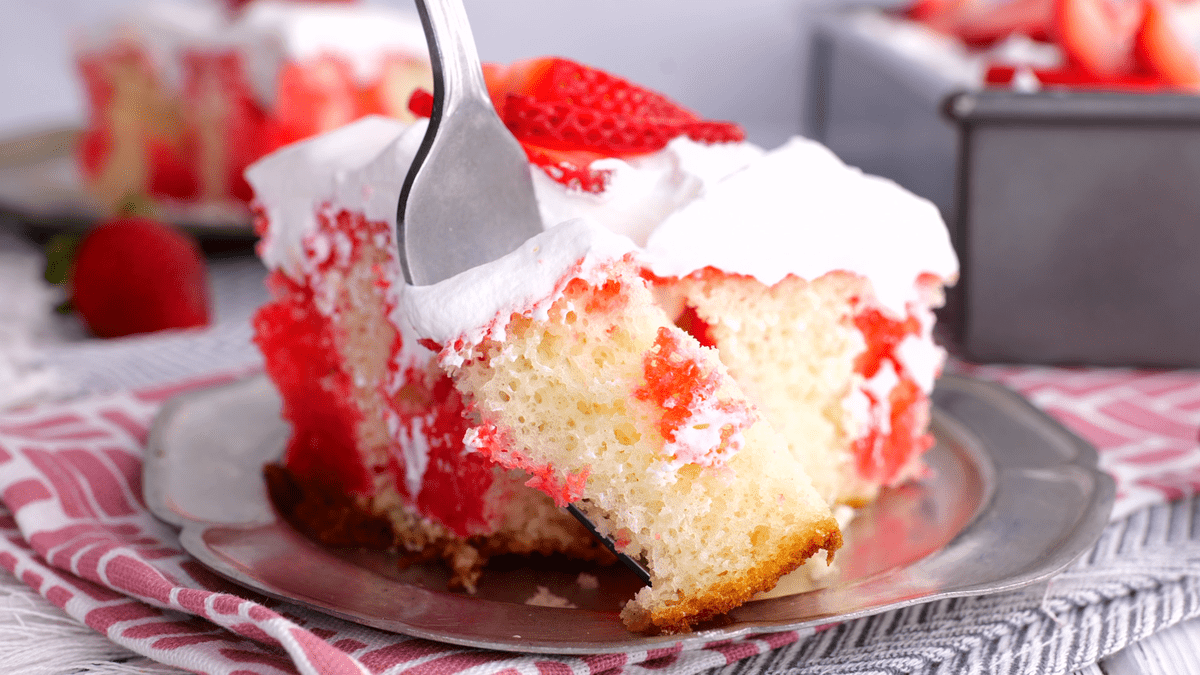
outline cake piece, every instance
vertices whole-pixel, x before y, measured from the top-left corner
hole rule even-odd
[[[624,619],[638,629],[682,630],[742,602],[820,550],[833,551],[840,541],[829,505],[865,503],[884,488],[919,474],[927,433],[928,396],[944,355],[932,342],[932,309],[958,271],[944,226],[933,206],[880,179],[864,177],[812,142],[796,140],[771,153],[744,141],[728,123],[710,123],[620,79],[556,58],[492,72],[493,97],[522,121],[513,127],[527,151],[543,221],[556,226],[512,256],[426,289],[400,282],[393,237],[396,199],[426,127],[371,117],[278,151],[255,164],[247,175],[258,197],[263,256],[277,294],[255,322],[259,343],[294,429],[283,467],[309,498],[311,520],[336,533],[372,517],[386,520],[390,546],[447,560],[468,589],[488,556],[504,550],[541,550],[596,557],[595,543],[557,505],[574,502],[633,555],[645,557],[656,581],[627,606]],[[577,134],[552,125],[552,110],[642,135]]]
[[[419,333],[442,346],[438,360],[467,400],[472,425],[465,443],[498,465],[527,472],[530,485],[552,496],[560,507],[574,502],[626,554],[643,560],[652,580],[625,608],[621,616],[632,629],[676,632],[740,605],[821,550],[831,553],[842,544],[839,526],[784,440],[759,413],[711,350],[674,325],[655,301],[635,262],[633,244],[581,219],[556,226],[505,258],[433,286],[407,289],[403,306]]]
[[[237,204],[253,197],[241,174],[257,158],[285,144],[335,128],[371,113],[411,120],[407,102],[415,88],[431,86],[425,39],[416,17],[398,11],[354,4],[255,0],[234,11],[213,4],[188,4],[164,1],[143,3],[127,16],[84,36],[76,46],[77,60],[89,101],[90,119],[79,148],[79,164],[89,191],[106,207],[115,210],[130,200],[169,203]]]

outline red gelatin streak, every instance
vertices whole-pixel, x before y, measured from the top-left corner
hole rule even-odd
[[[263,307],[254,319],[255,341],[264,355],[265,369],[283,393],[283,415],[294,427],[286,452],[285,463],[298,479],[337,492],[365,495],[371,488],[370,478],[357,457],[355,429],[361,414],[351,403],[352,384],[347,373],[342,370],[334,348],[335,338],[330,320],[314,311],[312,289],[300,285],[277,271],[268,279],[278,300]]]
[[[855,440],[852,445],[857,473],[866,480],[890,484],[899,478],[901,472],[911,460],[933,445],[933,437],[924,432],[928,419],[928,399],[912,379],[906,374],[896,354],[899,344],[910,335],[920,335],[920,322],[911,315],[902,320],[890,318],[877,308],[868,308],[855,315],[854,321],[866,340],[866,350],[856,358],[855,371],[868,379],[876,375],[885,361],[890,362],[900,380],[888,395],[887,407],[868,392],[874,425],[865,435]],[[888,411],[888,433],[880,432],[885,408]]]
[[[719,373],[715,370],[706,370],[698,352],[699,347],[687,348],[676,331],[664,326],[659,328],[654,347],[644,358],[643,369],[646,384],[634,391],[635,398],[653,403],[662,411],[659,423],[660,433],[669,444],[677,442],[681,431],[713,396],[719,384]],[[710,465],[715,463],[729,450],[735,434],[753,422],[753,413],[749,407],[738,402],[719,401],[711,409],[737,422],[724,425],[720,431],[720,442],[712,448],[686,448],[678,458],[691,463]]]
[[[345,368],[339,347],[344,337],[334,318],[320,314],[314,305],[315,284],[333,269],[348,269],[358,262],[366,245],[381,236],[391,237],[391,226],[343,210],[331,215],[324,209],[318,210],[318,237],[341,237],[351,245],[322,260],[304,285],[277,271],[269,279],[276,300],[264,307],[255,318],[256,341],[263,352],[267,370],[283,394],[284,416],[294,427],[284,464],[299,479],[339,493],[366,495],[374,493],[374,483],[358,453],[357,428],[363,417],[354,401],[352,376]],[[389,381],[404,381],[398,392],[390,393],[384,381],[377,392],[387,400],[399,423],[402,439],[392,438],[387,468],[396,490],[424,516],[441,523],[462,537],[490,532],[489,514],[484,498],[493,482],[492,469],[485,459],[464,452],[462,439],[467,427],[462,402],[447,376],[430,377],[426,372],[411,367],[399,378],[393,358],[389,360]],[[414,442],[405,433],[420,434],[428,454],[419,494],[411,495],[407,487],[405,454],[400,443]],[[382,269],[376,269],[378,286],[386,289],[388,281]],[[402,340],[397,332],[389,353],[399,354]],[[310,240],[308,251],[316,249]]]
[[[550,496],[558,507],[563,507],[581,498],[590,472],[586,468],[560,477],[554,466],[549,463],[539,463],[517,449],[516,445],[507,432],[490,422],[485,422],[474,428],[473,438],[467,441],[469,445],[504,468],[517,468],[524,471],[532,477],[524,485],[538,490]]]

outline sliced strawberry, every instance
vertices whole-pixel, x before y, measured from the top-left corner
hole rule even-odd
[[[1136,55],[1139,63],[1148,71],[1157,75],[1169,86],[1193,90],[1200,89],[1200,57],[1173,21],[1174,7],[1165,3],[1152,1],[1146,4],[1144,20],[1137,38]]]
[[[408,110],[415,116],[421,118],[428,118],[432,115],[434,99],[432,94],[428,91],[424,89],[418,88],[412,92],[408,102]]]
[[[583,149],[602,152],[611,156],[625,156],[657,151],[676,136],[685,135],[702,142],[740,141],[745,137],[740,128],[731,123],[706,121],[662,95],[605,72],[560,58],[517,62],[508,68],[493,68],[484,75],[492,78],[488,85],[494,101],[502,101],[498,111],[517,139],[547,148],[568,150]]]
[[[1145,4],[1140,0],[1058,0],[1055,15],[1059,43],[1063,48],[1069,62],[1098,78],[1107,78],[1133,72],[1136,67],[1134,56],[1134,44],[1145,13]]]
[[[185,233],[171,226],[142,218],[123,218],[104,223],[89,232],[77,249],[70,280],[72,304],[92,333],[100,337],[116,337],[165,329],[203,326],[209,323],[209,302],[206,266],[197,244]]]
[[[665,97],[599,70],[558,58],[545,58],[517,62],[509,66],[483,64],[484,77],[498,114],[526,151],[529,160],[556,181],[573,188],[595,193],[604,191],[611,171],[590,169],[593,161],[609,157],[626,157],[662,150],[674,137],[685,136],[702,143],[736,142],[744,139],[744,131],[734,123],[704,120]],[[420,88],[409,97],[408,110],[418,117],[429,117],[432,113],[433,96]]]
[[[584,150],[559,150],[540,147],[524,142],[523,147],[531,163],[539,167],[549,176],[558,182],[571,188],[596,194],[602,193],[606,189],[612,170],[599,170],[591,168],[591,164],[597,160],[607,156],[603,154]]]
[[[518,94],[530,97],[536,101],[569,104],[600,112],[632,117],[669,121],[698,120],[698,116],[673,102],[667,97],[600,70],[561,58],[547,58],[518,62],[503,70],[500,84],[507,95]]]
[[[710,143],[743,141],[744,133],[735,123],[706,121],[666,97],[608,73],[561,58],[544,58],[517,62],[508,66],[484,65],[484,77],[497,110],[514,136],[522,143],[531,160],[554,179],[569,186],[591,192],[602,192],[607,182],[608,172],[590,170],[590,163],[602,157],[626,157],[661,150],[671,139],[685,135],[696,141]],[[429,101],[415,95],[409,109],[424,111]]]
[[[694,140],[708,143],[738,141],[745,137],[738,126],[727,122],[712,122],[679,116],[669,117],[652,117],[620,112],[610,112],[589,105],[555,102],[541,102],[530,96],[509,93],[502,116],[508,127],[518,139],[546,148],[566,150],[583,149],[603,151],[612,156],[625,156],[652,152],[662,149],[675,137],[686,135]],[[620,107],[639,107],[636,103],[627,102]]]

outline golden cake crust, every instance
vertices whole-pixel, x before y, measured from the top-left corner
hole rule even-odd
[[[835,552],[843,544],[841,532],[835,519],[831,517],[799,532],[779,545],[777,554],[743,576],[711,587],[702,594],[648,608],[635,601],[628,603],[621,613],[621,618],[629,629],[637,632],[666,634],[690,632],[695,626],[709,619],[726,613],[743,604],[757,594],[774,588],[780,577],[796,569],[823,548],[828,554],[828,561],[832,562]]]

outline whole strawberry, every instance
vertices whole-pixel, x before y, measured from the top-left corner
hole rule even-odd
[[[121,218],[106,222],[90,231],[80,243],[76,252],[70,278],[72,305],[93,334],[100,337],[117,337],[166,329],[204,326],[209,324],[209,296],[206,267],[198,246],[188,235],[175,228],[144,218]]]

